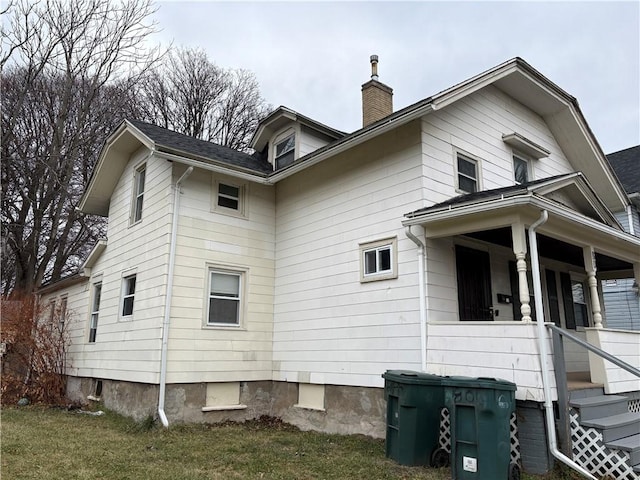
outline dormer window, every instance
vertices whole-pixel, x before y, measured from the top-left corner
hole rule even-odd
[[[276,170],[283,168],[293,163],[294,159],[295,149],[295,134],[291,134],[283,140],[275,144],[275,153],[274,158]]]

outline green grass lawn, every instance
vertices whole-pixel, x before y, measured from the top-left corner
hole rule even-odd
[[[293,427],[277,422],[254,421],[243,424],[203,425],[176,425],[166,429],[147,423],[137,423],[109,412],[102,416],[92,416],[64,410],[39,407],[11,408],[4,407],[2,411],[1,479],[6,480],[21,479],[152,479],[156,480],[207,479],[410,479],[448,480],[452,477],[449,469],[430,469],[422,467],[403,467],[384,457],[384,441],[361,436],[342,436],[300,431]],[[538,478],[523,475],[523,480]]]

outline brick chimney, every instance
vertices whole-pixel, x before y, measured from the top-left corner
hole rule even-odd
[[[362,98],[363,128],[393,113],[393,105],[392,103],[393,89],[378,81],[377,67],[378,59],[378,55],[372,55],[370,59],[372,71],[371,80],[362,85]]]

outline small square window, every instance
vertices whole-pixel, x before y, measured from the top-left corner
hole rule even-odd
[[[242,273],[217,270],[210,269],[209,274],[209,283],[207,321],[207,325],[240,325],[242,280]]]
[[[236,183],[227,179],[222,179],[213,174],[212,179],[212,202],[211,206],[212,210],[228,215],[237,216],[245,216],[245,210],[247,191],[247,184]]]
[[[136,170],[134,178],[134,194],[132,204],[131,223],[135,223],[141,220],[142,214],[144,195],[145,187],[146,165],[143,165]]]
[[[396,238],[392,238],[379,241],[360,244],[361,264],[361,282],[397,278],[397,255]]]
[[[275,148],[274,157],[275,162],[276,170],[285,167],[289,165],[294,162],[295,156],[295,134],[291,134],[283,140],[275,144]]]
[[[521,184],[527,183],[529,180],[529,164],[527,160],[514,154],[513,158],[514,178],[516,183]]]
[[[236,186],[228,185],[219,182],[218,187],[218,196],[217,205],[225,208],[229,208],[235,210],[239,210],[240,202],[240,188]]]
[[[474,160],[459,153],[457,155],[457,167],[458,189],[468,193],[473,193],[478,191],[478,185],[477,162]]]
[[[135,290],[136,286],[136,275],[132,275],[124,278],[123,281],[122,307],[121,314],[122,317],[131,317],[133,313],[134,303]]]

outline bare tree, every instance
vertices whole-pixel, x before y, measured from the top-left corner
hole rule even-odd
[[[177,49],[139,83],[140,89],[137,96],[142,119],[184,134],[248,152],[250,139],[259,119],[266,113],[269,108],[260,94],[258,82],[253,74],[245,70],[223,69],[211,62],[204,51],[196,49]]]
[[[45,281],[58,279],[79,263],[103,229],[103,219],[82,216],[75,209],[95,163],[104,139],[117,123],[135,107],[128,93],[157,57],[157,52],[150,52],[144,44],[155,29],[147,20],[154,10],[150,0],[124,0],[118,3],[107,0],[47,0],[35,3],[21,0],[7,8],[2,35],[4,57],[0,58],[2,70],[2,210],[2,290],[5,295],[13,291],[31,292]]]

